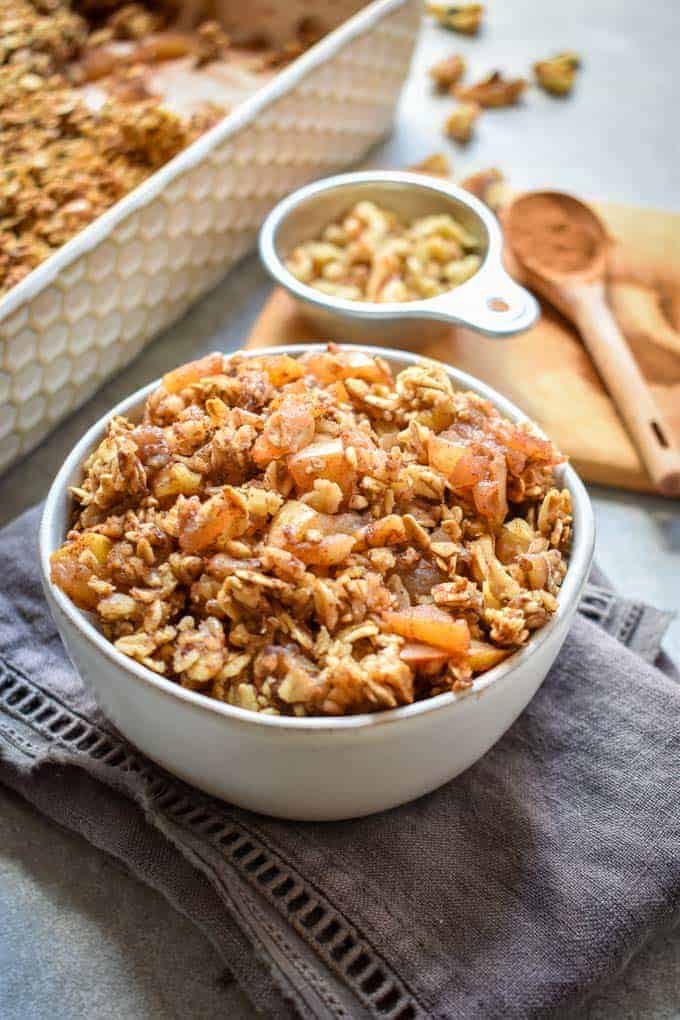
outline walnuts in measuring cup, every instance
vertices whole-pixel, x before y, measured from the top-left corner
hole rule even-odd
[[[403,302],[433,297],[463,283],[475,273],[481,264],[481,242],[450,214],[427,215],[405,224],[394,212],[367,201],[361,201],[338,221],[327,226],[319,239],[299,244],[286,260],[287,269],[300,281],[331,296],[352,300],[376,302]]]

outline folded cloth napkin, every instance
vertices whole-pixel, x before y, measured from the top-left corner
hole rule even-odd
[[[410,805],[358,821],[298,824],[264,818],[203,796],[159,769],[126,743],[99,713],[63,651],[40,590],[35,543],[40,511],[32,510],[0,535],[0,778],[43,812],[127,864],[138,877],[158,889],[208,935],[255,1006],[271,1017],[360,1018],[480,1018],[540,1016],[576,1002],[614,973],[654,930],[680,915],[680,685],[647,662],[655,658],[669,615],[616,597],[602,586],[591,588],[556,664],[531,704],[502,740],[463,776]]]

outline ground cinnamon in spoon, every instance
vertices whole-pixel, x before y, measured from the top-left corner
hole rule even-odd
[[[515,203],[508,226],[511,244],[522,261],[528,264],[562,273],[578,272],[586,269],[600,250],[602,239],[594,227],[588,211],[581,208],[579,204],[553,195],[539,193],[526,196]]]

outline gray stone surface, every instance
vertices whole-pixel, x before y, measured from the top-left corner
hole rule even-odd
[[[458,172],[499,164],[517,187],[557,185],[583,194],[680,208],[680,187],[677,172],[677,85],[672,75],[680,32],[680,5],[674,2],[653,5],[645,0],[511,0],[490,6],[486,31],[478,40],[465,40],[428,27],[424,32],[414,71],[402,101],[395,135],[368,161],[374,165],[404,166],[437,149],[448,150]],[[77,1020],[81,1018],[144,1020],[222,1015],[244,1020],[253,1015],[240,991],[229,981],[209,944],[162,900],[81,840],[53,826],[8,792],[0,789],[0,1017],[4,1020]],[[62,458],[85,429],[118,400],[174,364],[212,348],[234,349],[246,334],[270,287],[254,259],[249,259],[30,456],[0,480],[0,524],[43,497]],[[668,608],[680,608],[680,510],[677,503],[592,488],[598,524],[598,561],[621,590]],[[565,103],[533,91],[522,108],[485,113],[479,124],[478,139],[463,154],[441,138],[441,124],[452,101],[431,97],[423,70],[439,57],[458,49],[468,55],[472,76],[497,67],[523,74],[535,59],[565,46],[580,50],[586,63],[575,95]],[[634,959],[622,976],[575,1015],[600,1020],[680,1017],[680,935],[664,933]],[[667,641],[668,651],[680,660],[680,624],[676,621]]]
[[[89,1016],[98,1020],[207,1018],[217,1015],[237,1015],[241,1002],[240,992],[208,943],[189,921],[179,915],[159,896],[122,870],[113,860],[74,835],[51,824],[15,795],[3,790],[0,811],[0,916],[3,925],[0,940],[0,1015],[5,1020],[40,1020],[51,1017],[69,1020]]]

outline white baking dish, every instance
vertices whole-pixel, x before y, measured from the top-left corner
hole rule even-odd
[[[421,0],[376,0],[291,64],[223,120],[61,248],[0,300],[0,471],[33,448],[62,418],[82,404],[109,376],[129,363],[151,338],[184,313],[193,300],[208,289],[253,246],[261,221],[278,200],[308,181],[355,162],[389,130],[415,42],[421,9]]]
[[[265,716],[235,708],[179,686],[127,658],[102,636],[95,623],[50,582],[50,555],[62,544],[73,510],[67,486],[81,482],[83,460],[102,439],[111,414],[137,415],[155,382],[121,403],[89,430],[68,456],[48,495],[40,531],[40,559],[45,592],[61,636],[84,681],[90,684],[102,709],[124,735],[146,755],[186,781],[218,797],[253,810],[285,818],[319,820],[358,817],[407,802],[447,782],[475,762],[502,736],[538,689],[564,641],[590,571],[594,540],[594,520],[589,498],[576,473],[568,464],[559,468],[560,481],[571,493],[575,529],[567,574],[559,594],[557,614],[519,652],[478,678],[470,690],[459,694],[448,693],[391,711],[336,718],[304,718]],[[504,415],[517,422],[526,418],[519,409],[484,384],[453,368],[445,367],[455,384],[490,399]],[[396,371],[419,360],[416,356],[383,348],[359,347],[364,351],[387,358]],[[301,353],[312,345],[272,348],[270,353]]]

